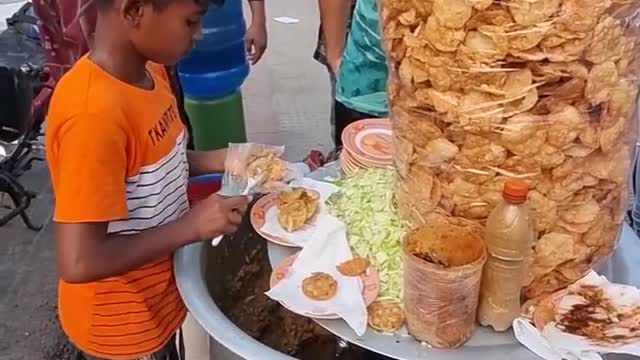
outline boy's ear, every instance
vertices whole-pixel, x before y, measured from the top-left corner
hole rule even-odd
[[[120,13],[121,17],[131,26],[136,27],[138,26],[140,22],[143,15],[145,4],[145,0],[124,0],[121,2]]]

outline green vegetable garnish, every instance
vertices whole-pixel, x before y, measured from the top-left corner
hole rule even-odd
[[[371,169],[358,172],[352,176],[341,179],[335,183],[340,189],[327,202],[330,213],[337,217],[347,225],[349,242],[352,249],[358,256],[366,258],[374,265],[379,274],[381,288],[380,297],[402,301],[402,257],[401,242],[406,229],[398,216],[393,204],[393,193],[395,174],[393,169]]]

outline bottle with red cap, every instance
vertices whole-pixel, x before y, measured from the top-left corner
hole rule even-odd
[[[528,186],[524,181],[510,179],[505,182],[503,193],[503,200],[492,212],[487,221],[485,231],[485,239],[488,249],[488,258],[484,267],[478,314],[478,320],[482,326],[491,326],[497,331],[504,331],[510,328],[514,319],[520,314],[520,293],[526,279],[534,234],[530,212],[527,204]]]

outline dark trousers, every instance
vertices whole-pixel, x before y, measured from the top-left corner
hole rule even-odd
[[[181,332],[177,335],[178,341],[178,345],[176,342],[176,336],[173,337],[163,348],[156,352],[152,354],[141,357],[133,360],[185,360],[184,351],[184,343],[182,338],[182,334]],[[109,360],[107,359],[98,358],[79,352],[79,353],[76,360]]]
[[[360,112],[349,108],[343,104],[336,100],[334,100],[334,107],[333,107],[335,123],[334,142],[337,148],[341,148],[342,144],[341,135],[343,131],[347,126],[356,121],[369,118],[379,118],[373,115]]]

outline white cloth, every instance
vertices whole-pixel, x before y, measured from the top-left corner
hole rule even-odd
[[[540,333],[527,319],[519,318],[514,321],[513,325],[516,338],[525,346],[542,358],[549,360],[573,359],[580,360],[599,360],[603,358],[598,354],[616,353],[640,356],[640,342],[611,347],[606,347],[593,344],[583,337],[567,333],[556,327],[554,323],[549,323]],[[610,283],[606,278],[592,271],[585,277],[577,282],[578,283],[600,286],[610,300],[620,309],[631,309],[640,305],[640,290],[631,286]],[[558,312],[563,313],[569,310],[572,306],[581,300],[575,296],[569,295],[562,298],[558,306]]]
[[[271,207],[265,214],[265,221],[260,231],[264,233],[284,240],[300,247],[305,247],[314,236],[319,229],[318,221],[329,214],[324,203],[330,196],[339,189],[334,185],[326,182],[317,181],[307,178],[297,180],[293,180],[290,184],[291,187],[302,187],[309,190],[316,190],[320,195],[320,203],[316,215],[300,230],[291,233],[285,230],[280,224],[278,220],[278,210],[276,206]]]
[[[514,333],[519,342],[541,358],[547,360],[561,360],[565,359],[570,360],[602,360],[602,357],[598,353],[589,351],[578,352],[578,354],[571,353],[569,350],[560,348],[554,348],[548,340],[542,336],[542,335],[529,320],[522,318],[517,318],[513,324]]]
[[[322,231],[316,231],[313,237],[303,249],[289,270],[288,275],[269,291],[265,294],[274,300],[280,302],[292,311],[306,316],[335,314],[345,320],[358,336],[363,335],[367,328],[367,311],[362,294],[363,290],[362,279],[344,276],[337,271],[336,265],[353,258],[346,236],[346,226],[337,219],[329,215],[325,215],[318,219],[318,227]],[[329,274],[337,280],[337,294],[331,299],[324,301],[316,301],[309,298],[302,292],[302,281],[316,271]]]

